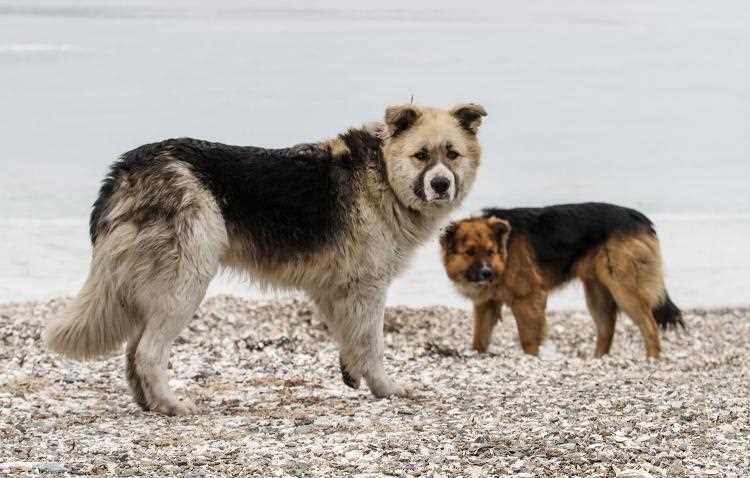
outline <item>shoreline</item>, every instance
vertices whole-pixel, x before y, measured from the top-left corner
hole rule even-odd
[[[745,238],[750,234],[750,216],[669,219],[653,215],[661,241],[667,287],[673,300],[683,309],[699,308],[750,307],[750,298],[747,293],[750,270],[750,255],[743,254]],[[0,240],[9,245],[0,254],[0,262],[6,265],[0,273],[0,303],[34,300],[48,300],[77,293],[87,275],[91,258],[90,241],[85,223],[37,221],[18,227],[0,227]],[[457,293],[444,272],[436,239],[419,249],[404,273],[395,280],[389,290],[389,305],[399,304],[424,306],[442,304],[468,308],[468,301]],[[209,288],[209,295],[232,294],[247,298],[264,300],[288,296],[287,291],[269,295],[254,286],[250,278],[225,272],[214,278]],[[551,296],[547,309],[561,311],[582,310],[586,305],[580,284],[574,282]],[[470,214],[472,210],[467,208],[456,215]],[[710,254],[696,254],[696,251],[711,251]],[[723,247],[715,248],[718,237]]]

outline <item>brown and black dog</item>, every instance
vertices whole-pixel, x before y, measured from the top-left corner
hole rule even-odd
[[[521,344],[526,354],[537,355],[546,333],[545,309],[548,295],[551,291],[576,278],[583,282],[588,308],[596,324],[597,336],[595,355],[599,357],[609,352],[615,328],[617,311],[623,311],[636,323],[643,337],[647,357],[659,358],[660,346],[657,323],[663,327],[684,325],[680,311],[668,296],[664,283],[659,243],[652,222],[639,211],[604,203],[582,203],[539,208],[485,209],[481,216],[450,223],[441,238],[442,255],[446,272],[459,291],[474,301],[474,349],[483,352],[488,349],[493,328],[501,315],[502,304],[509,305],[516,320]]]

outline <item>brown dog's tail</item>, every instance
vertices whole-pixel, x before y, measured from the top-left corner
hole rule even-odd
[[[683,319],[681,310],[674,304],[666,291],[665,291],[662,303],[655,306],[652,312],[655,319],[662,329],[675,329],[679,324],[684,330],[685,326]]]

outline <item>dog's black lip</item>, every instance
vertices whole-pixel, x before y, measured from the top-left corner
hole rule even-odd
[[[421,204],[425,207],[443,208],[449,206],[454,203],[449,198],[428,200],[424,198],[420,198],[421,200]]]
[[[468,283],[480,286],[489,285],[495,281],[496,277],[491,277],[493,278],[485,279],[486,280],[473,281],[467,280]]]
[[[430,204],[434,203],[439,204],[445,204],[451,202],[451,199],[449,195],[445,193],[441,195],[436,197],[429,201],[426,197],[422,198],[426,203],[430,203]]]

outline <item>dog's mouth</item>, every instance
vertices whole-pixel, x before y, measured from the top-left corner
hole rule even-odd
[[[438,204],[438,205],[442,204],[446,204],[451,202],[451,198],[449,194],[447,193],[442,193],[434,196],[435,197],[429,198],[430,199],[425,198],[425,202],[430,203]]]
[[[415,188],[414,192],[419,201],[425,206],[430,206],[438,208],[442,208],[448,206],[453,203],[453,198],[451,194],[447,192],[443,193],[436,193],[432,191],[425,192],[422,188]]]
[[[422,190],[419,195],[423,202],[440,207],[453,203],[457,196],[457,191],[452,187],[445,191],[436,191],[431,188],[426,190]]]
[[[461,276],[453,278],[454,283],[458,285],[459,289],[471,296],[480,296],[494,290],[495,284],[494,280],[488,279],[490,280],[475,281],[469,280],[462,274]]]
[[[493,282],[494,278],[487,278],[489,279],[473,280],[467,280],[468,284],[472,285],[478,288],[479,288],[491,285]]]
[[[466,271],[455,274],[451,277],[454,281],[459,282],[467,286],[479,288],[492,285],[495,280],[498,276],[494,276],[485,278],[478,278],[473,276],[475,275]]]

